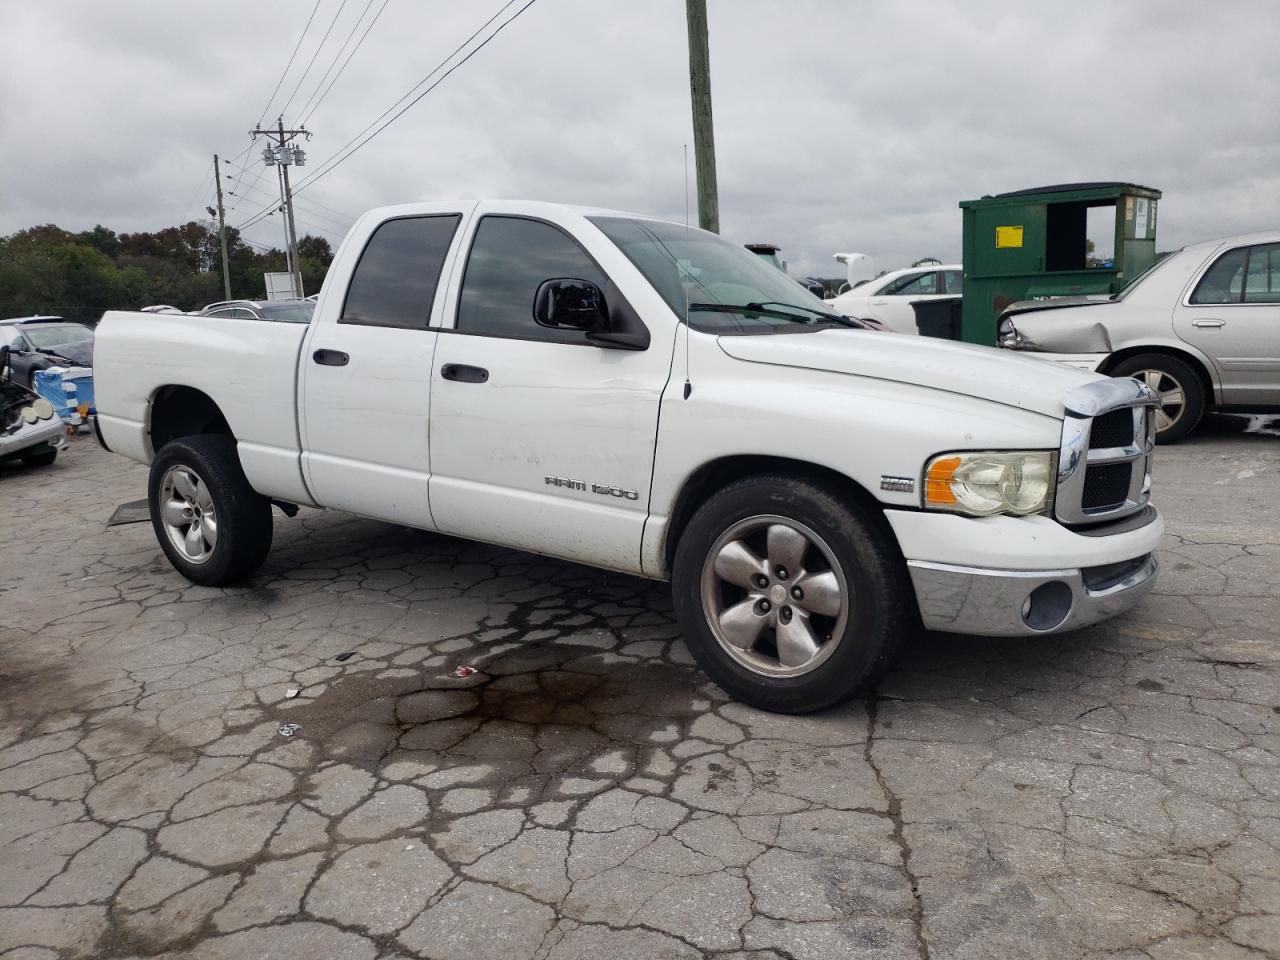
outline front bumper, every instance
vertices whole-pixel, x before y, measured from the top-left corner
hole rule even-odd
[[[0,437],[0,458],[7,458],[34,451],[39,446],[47,445],[60,449],[65,443],[63,422],[55,416],[50,420],[38,421],[34,424],[25,424],[13,433]]]
[[[927,629],[957,633],[993,636],[1025,636],[1063,632],[1096,623],[1128,610],[1151,591],[1160,565],[1154,554],[1146,554],[1127,561],[1095,567],[1056,570],[1016,571],[964,567],[923,561],[908,561],[923,622]]]

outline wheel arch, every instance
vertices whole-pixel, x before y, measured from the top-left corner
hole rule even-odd
[[[1097,368],[1097,372],[1109,375],[1114,368],[1128,359],[1145,354],[1160,354],[1169,356],[1188,364],[1198,376],[1204,389],[1206,400],[1211,404],[1220,403],[1220,388],[1213,375],[1211,364],[1201,355],[1188,349],[1167,344],[1139,344],[1124,346],[1112,352]]]
[[[803,460],[769,455],[727,455],[701,465],[686,478],[677,495],[668,521],[662,553],[664,571],[670,573],[680,538],[699,507],[717,492],[733,482],[753,475],[784,474],[809,479],[830,487],[864,512],[872,522],[880,526],[893,550],[901,557],[901,551],[892,528],[884,514],[884,505],[861,484],[849,476],[829,467]]]
[[[184,385],[170,384],[159,387],[152,395],[148,405],[147,434],[154,454],[172,440],[196,434],[212,434],[224,436],[234,441],[235,437],[225,416],[215,401],[207,394],[196,388]]]

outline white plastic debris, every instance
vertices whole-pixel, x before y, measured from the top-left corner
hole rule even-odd
[[[285,695],[289,700],[298,696],[300,692],[299,688],[293,687],[287,688]]]
[[[301,725],[294,723],[284,723],[279,727],[278,732],[280,736],[287,737],[291,737],[299,733],[302,729]]]

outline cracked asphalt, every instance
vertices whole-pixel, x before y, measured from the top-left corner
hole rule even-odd
[[[115,506],[144,496],[146,471],[79,438],[53,468],[0,467],[0,957],[497,958],[994,958],[1232,960],[1278,956],[1280,931],[1280,430],[1240,432],[1241,421],[1221,417],[1187,443],[1158,451],[1156,500],[1169,521],[1158,590],[1126,618],[1071,635],[1023,642],[929,635],[914,645],[871,700],[802,719],[768,715],[729,702],[694,669],[671,620],[666,586],[331,512],[277,519],[274,554],[250,585],[222,590],[191,586],[165,563],[148,524],[104,527]]]

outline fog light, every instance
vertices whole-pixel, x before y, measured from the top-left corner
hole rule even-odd
[[[1051,630],[1059,626],[1065,621],[1071,610],[1073,601],[1071,589],[1064,581],[1048,581],[1035,588],[1027,597],[1022,607],[1022,616],[1025,623],[1034,630],[1041,631]]]

